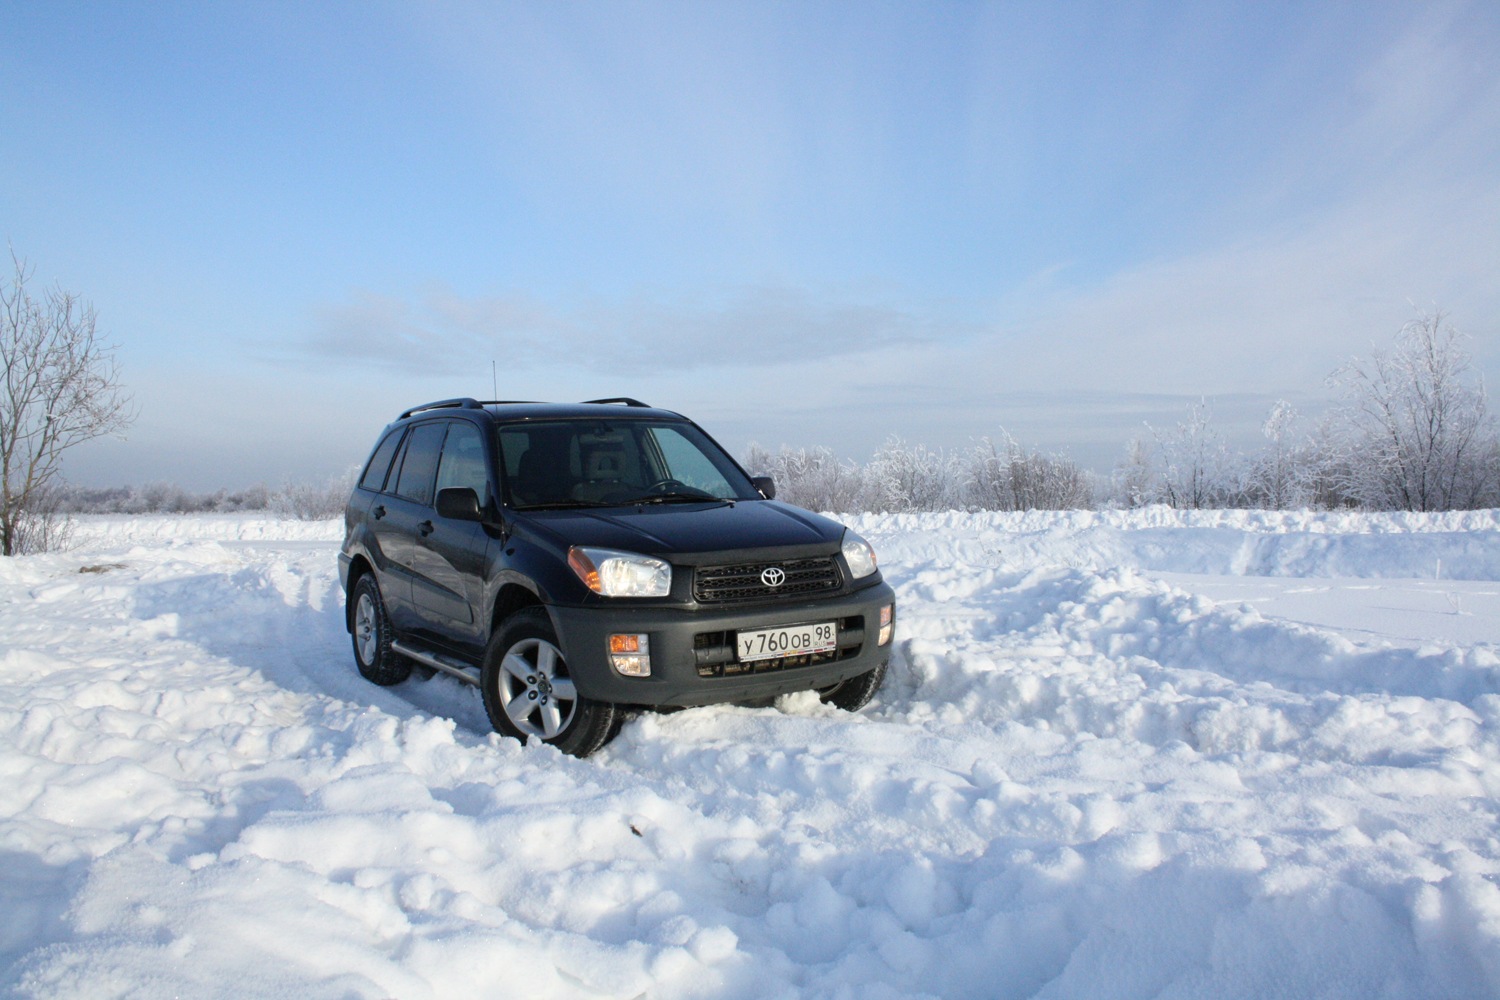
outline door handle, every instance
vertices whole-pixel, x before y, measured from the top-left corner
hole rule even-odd
[[[417,525],[418,533],[424,538],[430,535],[434,529],[434,523],[430,520],[426,520]]]
[[[372,509],[372,513],[373,517],[378,520],[383,518],[387,512],[383,505],[378,505]]]

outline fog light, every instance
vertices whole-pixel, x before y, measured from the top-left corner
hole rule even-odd
[[[612,634],[607,638],[611,664],[620,675],[635,677],[646,677],[651,675],[649,648],[649,636],[645,634]]]
[[[893,605],[888,605],[881,607],[880,618],[880,626],[878,636],[878,646],[885,646],[891,641],[893,630]]]

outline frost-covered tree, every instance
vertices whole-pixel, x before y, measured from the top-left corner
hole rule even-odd
[[[77,444],[118,431],[130,422],[128,399],[121,387],[111,348],[97,338],[95,310],[71,293],[52,288],[35,297],[28,287],[31,271],[12,253],[13,278],[0,286],[0,429],[0,554],[7,556],[33,549],[57,535],[46,526],[54,514],[62,454]]]
[[[1311,498],[1311,484],[1315,474],[1312,447],[1297,433],[1298,412],[1286,400],[1278,400],[1261,429],[1268,443],[1265,449],[1251,460],[1246,479],[1246,499],[1254,505],[1272,509],[1284,509],[1309,505]]]
[[[1140,437],[1134,437],[1127,444],[1126,456],[1116,468],[1113,478],[1114,502],[1129,509],[1137,508],[1160,501],[1160,485],[1150,444]]]
[[[1347,434],[1341,431],[1336,413],[1329,412],[1324,414],[1306,442],[1307,453],[1306,466],[1308,506],[1323,510],[1351,509],[1361,506],[1348,492],[1350,458]]]
[[[1171,431],[1163,431],[1147,425],[1156,441],[1160,464],[1161,499],[1176,509],[1201,509],[1227,505],[1238,491],[1229,451],[1224,441],[1211,425],[1211,408],[1205,398],[1189,407],[1189,418]]]
[[[1497,475],[1491,457],[1497,444],[1494,422],[1488,417],[1485,388],[1462,344],[1462,337],[1441,310],[1419,316],[1401,329],[1392,352],[1375,350],[1370,357],[1353,359],[1330,375],[1330,383],[1342,397],[1341,415],[1348,446],[1347,492],[1365,507],[1422,511],[1470,508],[1494,501]]]

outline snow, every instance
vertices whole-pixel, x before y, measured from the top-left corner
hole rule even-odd
[[[69,553],[0,560],[0,991],[23,997],[1196,997],[1500,997],[1500,512],[1403,515],[1149,511],[1105,513],[866,515],[848,522],[874,543],[901,603],[893,671],[869,710],[848,716],[800,694],[768,707],[726,706],[636,717],[607,749],[584,762],[490,734],[475,692],[443,676],[382,690],[358,678],[347,643],[334,561],[341,526],[238,517],[86,518]]]

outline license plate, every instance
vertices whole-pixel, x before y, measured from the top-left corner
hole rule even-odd
[[[786,627],[738,632],[737,653],[740,662],[747,662],[834,651],[837,647],[837,626],[834,621]]]

